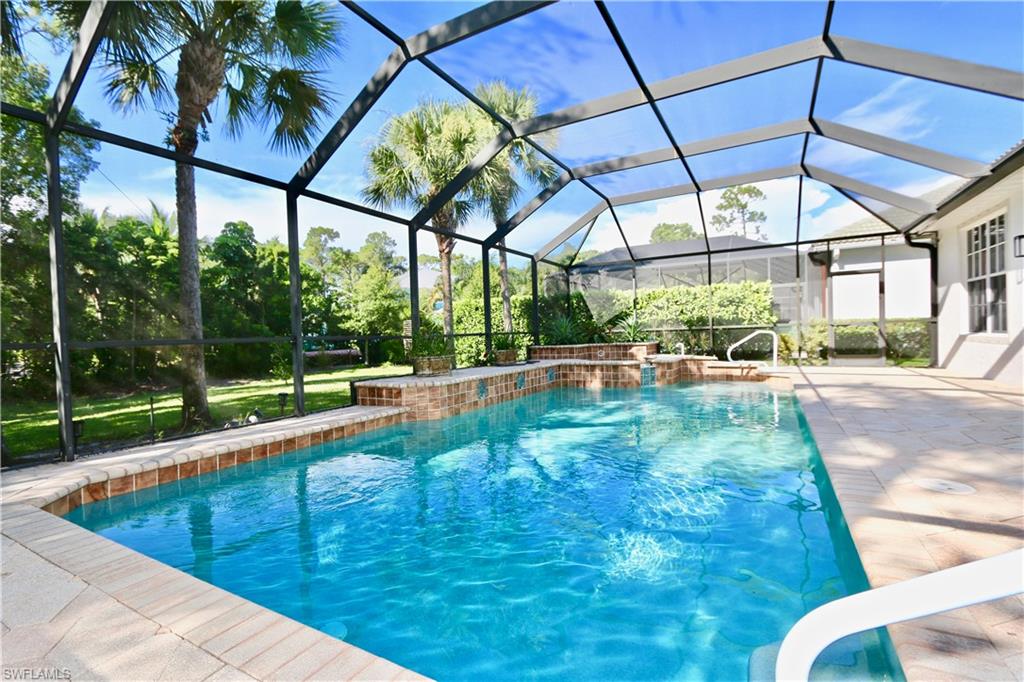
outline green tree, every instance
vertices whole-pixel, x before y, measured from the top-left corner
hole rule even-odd
[[[300,260],[308,269],[312,279],[303,278],[302,283],[304,297],[313,307],[303,307],[305,318],[304,325],[312,329],[318,329],[318,333],[326,333],[334,312],[334,297],[327,293],[333,288],[335,253],[340,247],[331,245],[340,238],[340,233],[335,229],[323,226],[316,226],[309,229],[300,251]],[[318,296],[313,289],[323,294]]]
[[[98,59],[108,72],[106,91],[113,104],[125,110],[172,101],[176,107],[169,115],[168,144],[178,153],[193,155],[214,114],[213,104],[223,96],[226,132],[237,137],[247,123],[271,129],[270,147],[292,151],[309,147],[311,135],[330,102],[317,68],[336,48],[339,22],[328,3],[287,1],[218,2],[199,0],[192,2],[121,2],[110,23]],[[178,234],[180,304],[178,314],[182,337],[193,339],[203,338],[194,166],[178,162],[175,181]],[[206,395],[206,378],[203,346],[182,348],[183,399],[182,424],[212,422]],[[79,27],[90,4],[66,1],[53,3],[54,12],[64,26]],[[177,67],[172,83],[168,63],[176,55]]]
[[[482,194],[477,197],[498,230],[509,218],[508,213],[523,190],[516,177],[521,176],[540,186],[547,186],[556,176],[556,166],[541,154],[523,138],[515,138],[481,171],[478,189]],[[527,88],[513,89],[501,81],[478,85],[474,93],[494,111],[506,120],[517,121],[531,118],[537,114],[537,98]],[[502,306],[503,330],[510,333],[513,328],[510,282],[505,240],[498,242],[498,276]],[[499,124],[492,118],[480,110],[479,115],[485,118],[484,125],[491,125],[493,135],[499,133]]]
[[[394,274],[380,264],[372,264],[356,283],[354,291],[354,305],[352,313],[353,326],[358,333],[367,335],[378,334],[396,334],[401,332],[402,321],[407,305],[405,294],[398,285]]]
[[[367,267],[378,266],[393,274],[401,274],[406,271],[404,258],[395,254],[397,243],[386,232],[380,231],[368,233],[363,245],[356,254],[359,261]]]
[[[650,238],[650,243],[660,243],[698,239],[702,236],[695,230],[691,224],[687,222],[679,223],[668,223],[662,222],[655,226],[651,231]]]
[[[7,115],[0,117],[0,165],[2,169],[2,190],[0,194],[0,247],[3,275],[0,279],[0,336],[6,342],[46,342],[52,339],[47,204],[47,179],[42,125]],[[0,75],[4,101],[38,111],[46,111],[51,93],[48,71],[44,66],[28,62],[18,55],[6,53],[0,56]],[[63,213],[70,224],[78,214],[79,185],[96,166],[92,156],[100,144],[84,137],[66,136],[62,141],[62,176]],[[44,351],[6,351],[2,353],[5,392],[14,387],[8,368],[17,365],[20,369],[17,388],[34,395],[53,394],[53,355]],[[68,118],[77,123],[87,122],[76,107]],[[13,3],[3,2],[5,13]],[[4,39],[5,50],[11,45]]]
[[[726,189],[722,194],[719,202],[716,206],[717,213],[711,218],[711,223],[719,232],[730,234],[738,226],[743,237],[763,240],[767,237],[762,231],[763,224],[767,219],[766,214],[762,211],[751,208],[752,203],[765,200],[766,196],[759,188],[753,185],[742,185]]]
[[[314,269],[326,272],[331,261],[331,245],[339,239],[340,235],[338,231],[324,226],[316,226],[309,229],[300,251],[300,259]]]
[[[473,114],[469,108],[448,102],[426,100],[412,110],[393,117],[385,123],[367,157],[367,172],[369,182],[361,194],[373,205],[382,208],[407,207],[417,210],[427,206],[449,182],[466,166],[489,135],[490,129],[483,127],[480,117]],[[454,331],[451,265],[455,239],[447,234],[435,233],[438,251],[443,308],[443,331],[449,337]],[[444,205],[432,218],[433,227],[453,234],[464,225],[473,210],[473,187],[465,189]]]

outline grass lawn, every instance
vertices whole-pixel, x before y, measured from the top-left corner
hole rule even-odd
[[[147,438],[150,430],[149,400],[153,398],[154,419],[157,436],[174,434],[180,421],[181,408],[180,389],[172,388],[163,390],[131,393],[113,396],[75,397],[73,404],[74,419],[85,421],[83,435],[79,442],[83,446],[100,443],[116,443]],[[232,419],[241,419],[258,407],[267,419],[279,415],[277,393],[289,393],[288,414],[292,407],[292,380],[266,379],[210,383],[208,390],[208,400],[216,423],[222,424]],[[2,425],[4,441],[13,457],[44,450],[54,450],[58,446],[56,408],[53,402],[42,401],[5,402],[2,407]],[[306,410],[311,411],[347,405],[350,400],[350,381],[374,377],[409,374],[412,368],[407,366],[368,367],[357,366],[309,372],[305,378]]]

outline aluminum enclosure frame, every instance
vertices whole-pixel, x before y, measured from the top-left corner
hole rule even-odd
[[[45,114],[4,102],[1,112],[44,127],[47,183],[53,340],[45,343],[4,344],[4,349],[35,347],[54,351],[59,428],[64,459],[75,458],[68,351],[81,348],[238,343],[291,343],[296,413],[304,413],[302,343],[316,337],[302,334],[301,281],[298,250],[298,197],[304,197],[409,227],[410,300],[414,331],[419,323],[417,252],[417,231],[440,232],[481,247],[483,273],[487,279],[490,249],[498,249],[530,259],[534,337],[539,341],[538,265],[542,262],[570,272],[573,266],[545,260],[552,250],[583,228],[589,231],[603,211],[610,211],[633,263],[637,261],[615,213],[615,206],[681,194],[701,192],[759,178],[799,176],[796,245],[819,242],[800,240],[800,211],[805,176],[823,182],[869,211],[896,232],[908,235],[1024,164],[1021,148],[992,166],[818,118],[814,110],[823,63],[830,59],[1017,100],[1024,100],[1024,78],[1019,72],[832,35],[829,28],[835,0],[828,1],[822,35],[646,84],[608,10],[600,0],[596,4],[615,43],[637,81],[637,88],[521,121],[506,121],[489,109],[464,86],[428,58],[433,52],[553,4],[549,2],[493,1],[404,39],[353,1],[341,3],[394,43],[395,47],[288,182],[274,179],[67,120],[77,95],[118,4],[107,0],[92,0]],[[78,135],[283,191],[287,215],[291,336],[250,339],[168,339],[74,342],[68,335],[60,177],[60,141],[63,134]],[[439,193],[438,198],[411,220],[309,189],[309,184],[411,60],[418,61],[495,119],[501,132]],[[657,107],[660,100],[811,60],[818,62],[807,118],[679,145]],[[438,230],[427,223],[437,209],[456,195],[507,144],[521,137],[563,170],[557,179],[484,239]],[[653,110],[672,147],[571,168],[527,136],[642,105]],[[972,181],[937,206],[806,164],[806,149],[812,134],[966,178]],[[799,134],[805,135],[800,166],[772,169],[699,183],[690,170],[686,157]],[[504,238],[572,181],[579,181],[599,198],[595,206],[533,255],[503,246]],[[692,183],[688,185],[610,197],[597,190],[586,178],[676,159],[683,165]],[[854,193],[916,213],[920,217],[901,229],[855,198]],[[491,327],[489,297],[485,296],[485,336],[490,349]],[[708,257],[709,282],[712,252],[701,205],[701,220]]]

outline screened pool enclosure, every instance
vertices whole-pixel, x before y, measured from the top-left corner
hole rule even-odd
[[[144,48],[129,42],[147,5],[94,0],[71,13],[52,3],[4,3],[3,361],[5,458],[43,454],[71,459],[79,452],[347,405],[361,376],[405,373],[411,338],[426,325],[452,336],[459,365],[484,363],[500,334],[519,347],[567,340],[547,328],[562,317],[618,339],[655,338],[665,350],[718,355],[755,328],[780,332],[783,363],[933,361],[936,247],[929,221],[1020,166],[1024,120],[1020,3],[704,2],[378,2],[313,5],[323,25],[312,46],[295,46],[300,28],[286,2],[259,6],[270,32],[260,59],[240,54],[226,32],[202,34],[226,73],[194,122],[197,138],[182,146],[183,93],[202,78],[183,76],[184,52],[198,40],[188,27],[218,20],[210,3],[184,3],[150,15]],[[212,417],[189,424],[182,388],[199,363]],[[192,169],[193,241],[182,208],[183,168]],[[770,344],[755,341],[737,350],[736,357],[764,359]],[[314,103],[297,123],[288,105],[316,91]],[[402,117],[415,133],[396,143]],[[249,86],[267,94],[265,103],[245,97]],[[283,144],[275,133],[301,128]]]

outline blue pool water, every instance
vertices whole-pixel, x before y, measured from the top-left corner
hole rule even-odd
[[[437,679],[747,680],[750,665],[809,609],[863,587],[862,575],[794,398],[757,384],[702,383],[655,388],[592,391],[562,388],[441,421],[403,425],[78,508],[68,516],[77,523],[218,586]],[[892,675],[877,636],[853,637],[832,647],[815,670],[819,678],[884,678]]]

